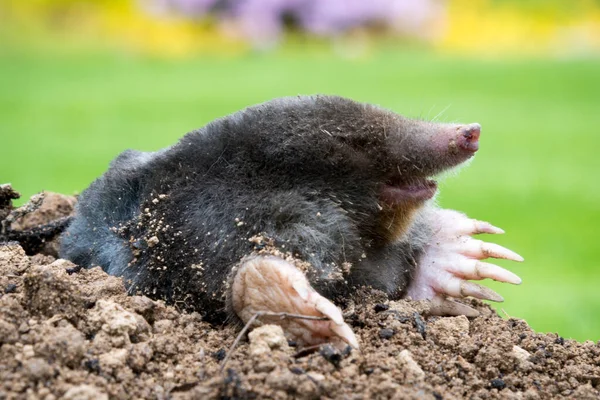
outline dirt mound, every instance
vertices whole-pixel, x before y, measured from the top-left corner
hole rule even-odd
[[[203,321],[199,313],[186,313],[143,296],[128,296],[120,279],[106,275],[100,268],[86,270],[47,254],[52,248],[41,247],[46,254],[27,255],[19,243],[0,244],[0,398],[82,399],[133,398],[353,398],[498,398],[531,399],[558,398],[595,399],[600,397],[600,343],[568,341],[556,335],[535,333],[524,321],[516,319],[503,320],[487,305],[474,301],[470,304],[482,313],[478,318],[426,316],[423,304],[408,301],[390,302],[379,294],[365,291],[344,304],[345,317],[351,324],[361,343],[361,351],[337,350],[327,344],[313,351],[304,351],[287,342],[279,328],[268,325],[255,330],[238,345],[222,372],[221,365],[238,331],[234,326],[214,327]],[[63,217],[65,213],[57,213],[52,218]],[[40,223],[50,222],[42,217]]]

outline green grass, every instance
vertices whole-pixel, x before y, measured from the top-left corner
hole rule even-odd
[[[387,47],[362,60],[347,60],[323,51],[292,50],[233,58],[214,57],[169,61],[115,54],[42,55],[34,52],[5,53],[0,60],[0,181],[11,183],[26,196],[45,189],[69,194],[83,189],[104,170],[111,159],[126,147],[151,151],[171,144],[186,132],[240,108],[278,96],[328,92],[382,105],[405,115],[447,121],[478,122],[483,126],[480,152],[470,166],[444,182],[439,200],[442,206],[455,208],[504,228],[508,234],[491,239],[522,254],[527,260],[522,264],[499,262],[521,275],[525,282],[519,287],[492,284],[507,300],[501,306],[509,315],[524,318],[538,331],[551,331],[580,340],[600,340],[600,234],[600,156],[600,60],[539,60],[485,61],[395,50]]]

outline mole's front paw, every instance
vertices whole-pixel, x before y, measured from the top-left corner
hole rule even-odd
[[[245,324],[258,312],[281,313],[314,317],[328,317],[324,320],[306,319],[263,315],[259,319],[264,322],[275,323],[282,326],[287,336],[303,345],[311,345],[331,341],[337,342],[341,340],[358,349],[358,342],[352,330],[344,321],[340,309],[312,288],[303,273],[290,263],[276,256],[256,256],[243,261],[236,272],[231,289],[231,300],[233,308],[236,313]]]
[[[408,289],[407,295],[416,300],[427,299],[432,300],[434,312],[446,315],[461,315],[474,316],[479,315],[477,311],[465,305],[451,301],[449,297],[461,298],[469,296],[500,302],[504,299],[491,289],[468,281],[489,278],[497,281],[515,284],[520,284],[521,280],[517,275],[496,265],[478,261],[487,258],[499,258],[517,261],[524,261],[521,256],[501,246],[472,238],[471,235],[483,233],[496,234],[505,233],[500,229],[488,223],[471,219],[458,212],[450,210],[437,210],[432,213],[430,219],[434,234],[419,262],[414,279]]]

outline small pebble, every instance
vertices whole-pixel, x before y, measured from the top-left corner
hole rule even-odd
[[[82,267],[78,265],[75,265],[77,266],[71,267],[66,269],[67,274],[70,275],[77,273],[80,271],[81,271]]]
[[[389,339],[394,336],[395,332],[393,329],[384,328],[379,331],[379,334],[380,338],[385,339]]]
[[[225,358],[227,353],[226,352],[223,348],[213,353],[210,355],[218,361],[222,361]]]
[[[83,364],[86,369],[91,372],[95,373],[99,373],[100,371],[100,363],[98,358],[91,358],[93,359],[85,360]]]
[[[303,368],[297,367],[291,367],[290,370],[293,374],[297,375],[301,375],[305,373],[305,370]]]
[[[494,379],[492,380],[491,380],[490,384],[492,388],[500,390],[504,389],[506,387],[506,383],[501,379]]]
[[[319,352],[323,357],[337,368],[344,357],[344,355],[342,354],[330,344],[326,344],[321,347]]]
[[[425,322],[424,321],[419,313],[415,312],[414,314],[413,312],[414,324],[415,326],[422,337],[424,339],[426,339],[426,335],[427,331]]]
[[[17,287],[17,285],[13,283],[10,283],[5,287],[4,292],[6,294],[14,293],[16,291]]]
[[[390,305],[379,303],[374,306],[374,311],[378,313],[384,311],[388,310]]]

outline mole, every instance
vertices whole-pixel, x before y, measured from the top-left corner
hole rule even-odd
[[[489,257],[523,261],[522,257],[506,248],[471,237],[476,233],[503,234],[500,228],[435,205],[436,176],[471,159],[479,147],[480,125],[439,123],[407,118],[388,110],[337,96],[316,95],[280,98],[256,105],[214,121],[182,137],[175,145],[156,152],[125,151],[112,161],[108,170],[81,194],[73,221],[61,237],[61,256],[85,267],[101,266],[109,275],[122,276],[131,294],[142,294],[200,314],[210,323],[248,322],[258,311],[324,317],[320,320],[276,319],[290,339],[307,346],[333,340],[359,348],[359,342],[334,302],[364,285],[384,292],[392,299],[428,299],[439,314],[475,316],[477,311],[453,299],[466,297],[502,301],[501,295],[472,281],[486,278],[518,285],[522,279],[503,268],[481,261]]]

